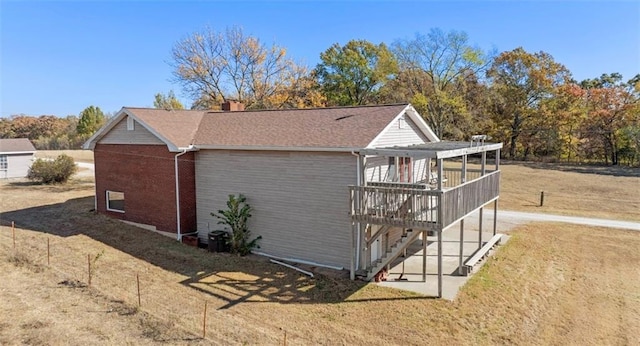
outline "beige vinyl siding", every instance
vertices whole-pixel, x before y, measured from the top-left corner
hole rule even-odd
[[[394,120],[392,124],[373,142],[368,147],[382,147],[403,146],[415,144],[420,144],[429,142],[429,140],[408,115],[404,114]],[[385,181],[388,176],[388,157],[368,157],[367,159],[365,175],[367,180],[375,182]],[[413,170],[413,181],[416,182],[423,180],[426,175],[427,167],[427,160],[422,159],[414,161]]]
[[[427,138],[413,121],[405,114],[395,119],[391,125],[386,129],[382,133],[374,142],[369,145],[370,148],[381,147],[400,146],[425,143],[429,142],[428,138]]]
[[[221,227],[210,213],[225,208],[228,195],[242,193],[254,210],[249,225],[254,236],[262,235],[258,251],[281,257],[301,259],[318,263],[348,268],[350,263],[350,241],[349,198],[347,186],[356,183],[356,157],[346,153],[288,152],[202,150],[196,154],[196,190],[198,229],[200,238],[204,240],[208,230],[215,230]]]
[[[33,162],[33,154],[0,154],[1,155],[6,155],[7,169],[5,170],[0,170],[0,178],[19,178],[26,177],[29,169]]]
[[[139,123],[134,120],[134,130],[127,130],[127,117],[125,117],[103,137],[102,137],[98,143],[105,144],[146,144],[144,145],[165,144],[160,139],[150,132]]]
[[[367,157],[366,161],[365,180],[371,182],[381,182],[388,181],[388,171],[389,167],[388,162],[388,157],[374,156],[376,157]],[[427,176],[427,172],[429,168],[427,163],[427,159],[414,160],[412,172],[412,182],[419,182],[425,180]]]

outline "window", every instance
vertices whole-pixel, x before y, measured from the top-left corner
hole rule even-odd
[[[395,182],[397,177],[396,161],[396,157],[389,157],[388,164],[388,166],[387,181],[391,182]]]
[[[7,170],[8,168],[8,166],[7,155],[0,155],[0,170]]]
[[[394,182],[403,182],[408,183],[412,182],[412,162],[410,157],[389,157],[388,166],[388,170],[387,181]]]
[[[134,119],[129,116],[127,118],[127,130],[129,131],[133,131],[135,128],[134,123],[135,125]]]
[[[106,200],[107,204],[106,209],[110,211],[125,213],[125,200],[123,192],[106,191]]]

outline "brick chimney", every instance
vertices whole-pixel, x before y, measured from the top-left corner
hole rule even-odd
[[[244,104],[238,101],[232,100],[228,100],[223,103],[222,103],[221,107],[223,111],[231,112],[240,111],[244,111],[245,107]]]

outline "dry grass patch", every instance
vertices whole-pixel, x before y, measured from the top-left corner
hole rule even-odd
[[[8,220],[16,220],[18,250],[28,256],[28,262],[42,266],[46,261],[46,237],[51,240],[51,266],[38,273],[8,260],[0,261],[2,299],[0,305],[0,344],[44,343],[111,344],[185,343],[256,344],[282,344],[285,330],[289,344],[474,344],[640,344],[640,233],[578,226],[534,224],[523,227],[512,233],[513,237],[469,282],[454,302],[426,298],[412,293],[325,276],[311,278],[256,257],[243,258],[211,253],[179,244],[172,240],[90,212],[93,207],[92,188],[72,184],[66,187],[0,185],[1,200],[0,255],[10,257],[13,253]],[[91,288],[87,287],[87,254],[93,256],[104,253],[96,263]],[[200,340],[203,301],[208,301],[208,340]],[[140,275],[142,307],[137,307],[135,274]]]
[[[640,221],[640,170],[622,167],[573,166],[569,165],[536,163],[501,162],[500,209],[542,213],[560,214],[578,216],[636,221]],[[545,194],[544,205],[540,207],[540,194],[543,190]],[[461,163],[449,162],[446,167],[459,167]],[[480,168],[475,164],[469,164],[470,168]],[[488,169],[492,169],[493,165],[488,165]]]
[[[89,150],[38,150],[35,154],[36,158],[55,158],[60,155],[63,154],[67,155],[73,158],[75,162],[79,162],[94,163],[94,158],[93,151]]]
[[[559,169],[548,169],[538,168],[533,165],[508,164],[500,166],[503,173],[502,179],[500,200],[501,208],[514,210],[584,216],[590,217],[640,221],[640,172],[613,167],[608,170],[604,166],[598,170],[592,170],[580,171],[578,166],[575,171],[571,171],[571,167],[561,170],[564,166],[551,166]],[[539,207],[541,190],[545,192],[544,207]]]

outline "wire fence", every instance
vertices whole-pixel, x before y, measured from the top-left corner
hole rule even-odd
[[[132,314],[140,311],[145,312],[158,321],[152,327],[156,329],[150,332],[151,337],[162,337],[163,333],[170,330],[175,334],[180,335],[186,340],[196,340],[200,337],[205,342],[236,343],[252,343],[283,344],[287,343],[286,331],[283,338],[274,339],[272,335],[278,335],[284,331],[278,330],[264,332],[265,326],[247,326],[247,319],[217,310],[211,308],[211,295],[183,285],[180,280],[189,279],[176,273],[166,274],[172,277],[169,281],[166,276],[158,275],[158,271],[149,263],[140,264],[141,260],[118,261],[124,254],[120,253],[113,257],[119,250],[107,246],[80,244],[70,239],[53,235],[35,232],[20,228],[18,224],[0,227],[0,251],[9,258],[48,272],[54,276],[57,284],[63,284],[72,287],[87,287],[103,296],[114,304],[124,304]],[[227,328],[229,324],[237,325],[239,329]],[[288,338],[304,336],[289,333]],[[77,235],[73,237],[84,237],[84,235]],[[240,329],[243,335],[239,336]]]

